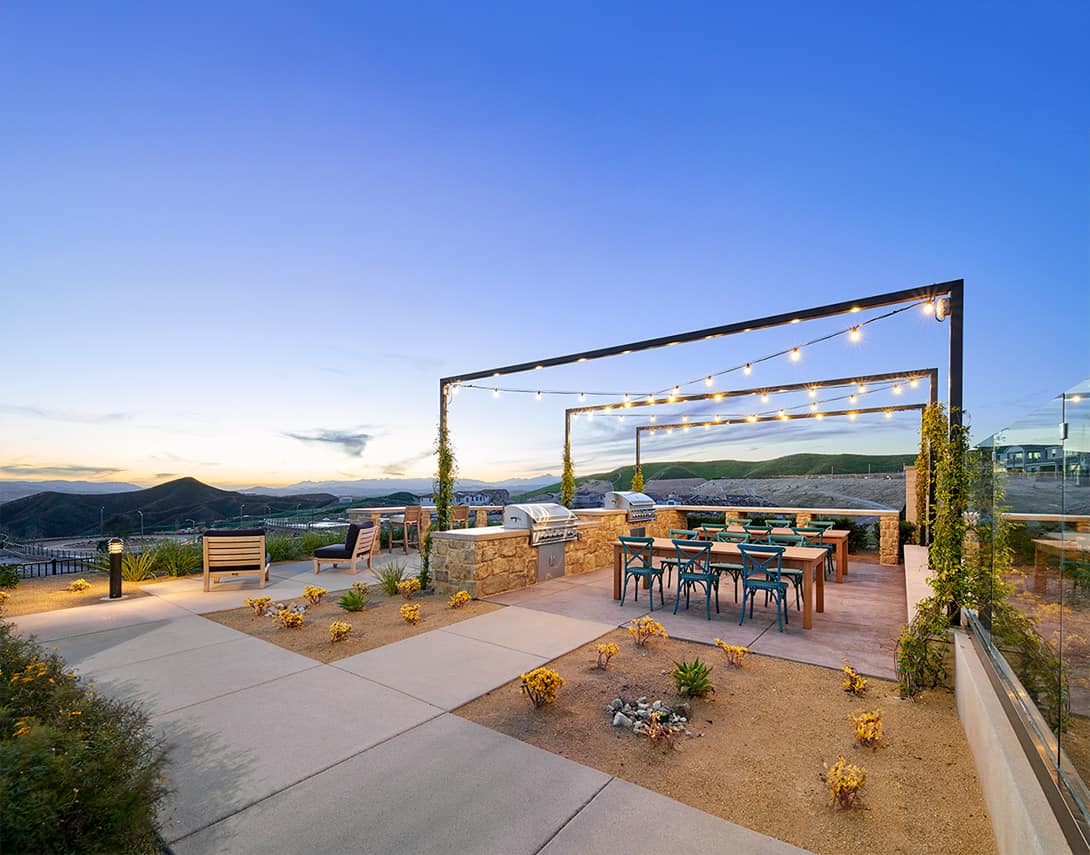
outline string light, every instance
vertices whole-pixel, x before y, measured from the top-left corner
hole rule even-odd
[[[817,420],[821,420],[825,417],[824,413],[820,412],[816,413],[815,417]]]
[[[858,385],[858,390],[859,394],[865,394],[867,390],[866,384],[861,383],[859,384]]]
[[[884,414],[885,418],[888,419],[892,419],[893,415],[892,411],[888,410],[886,410]]]
[[[754,423],[757,421],[757,417],[755,414],[751,414],[745,419],[749,422]]]
[[[909,382],[910,387],[914,388],[918,387],[919,382],[918,378],[912,377]]]
[[[782,420],[786,420],[787,416],[784,410],[780,409],[778,412],[777,417]]]
[[[934,301],[928,301],[922,304],[922,311],[924,315],[929,315],[933,314],[934,310]]]
[[[541,399],[542,401],[542,391],[538,390],[535,395],[536,400],[540,401]]]
[[[673,428],[671,427],[670,427],[666,429],[666,431],[669,435],[670,434],[673,432]]]
[[[790,357],[791,361],[798,362],[801,358],[801,352],[798,347],[794,347],[790,353]]]
[[[583,402],[586,400],[586,396],[584,392],[580,392],[578,398],[579,402]]]
[[[762,394],[761,399],[762,403],[767,403],[769,400],[769,394],[766,393]]]
[[[710,429],[710,425],[708,424],[704,424],[704,428],[706,431]]]
[[[719,401],[723,400],[724,396],[722,393],[717,393],[713,396],[713,400],[718,401]]]
[[[849,332],[849,336],[850,340],[854,342],[858,342],[862,336],[861,328],[857,325],[852,327]]]
[[[720,414],[716,414],[715,416],[715,420],[716,422],[720,422],[721,420],[721,416]]]
[[[650,421],[653,422],[655,422],[657,417],[655,415],[651,415],[650,417]]]
[[[452,394],[456,396],[459,392],[461,384],[454,384],[452,390]]]
[[[713,386],[713,379],[712,375],[708,375],[705,379],[705,385],[709,387]]]
[[[894,395],[898,395],[902,394],[902,388],[901,384],[894,384],[892,388],[892,392]]]
[[[855,420],[857,416],[857,414],[853,411],[848,414],[850,420]]]
[[[816,397],[817,391],[817,387],[810,387],[809,391],[808,389],[808,394],[810,398],[812,398]]]
[[[626,407],[631,407],[631,397],[629,393],[625,393],[624,398],[624,403]]]
[[[655,398],[653,394],[649,395],[648,394],[647,402],[650,406],[651,405],[655,404]]]
[[[619,417],[619,421],[623,422],[625,418],[624,414],[622,413]]]
[[[747,376],[751,374],[752,370],[751,364],[747,362],[743,368],[743,373]]]
[[[855,403],[857,399],[857,395],[853,393],[848,396],[850,402]]]
[[[817,411],[818,407],[818,403],[815,401],[810,404],[810,407],[811,411]]]
[[[498,398],[500,396],[500,392],[498,388],[494,388],[493,391],[493,396],[494,398]]]
[[[679,395],[680,389],[678,385],[675,385],[672,390],[672,396],[676,398]]]
[[[682,417],[682,421],[685,422],[689,421],[688,420],[688,415],[683,415]]]

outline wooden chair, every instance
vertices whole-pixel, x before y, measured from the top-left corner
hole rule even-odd
[[[454,505],[451,510],[451,529],[464,528],[469,528],[469,513],[470,509],[468,505]]]
[[[424,526],[422,521],[425,517],[425,513],[420,506],[407,506],[403,514],[402,531],[402,537],[395,540],[393,519],[391,520],[389,544],[391,552],[396,544],[403,544],[404,552],[408,554],[410,541],[419,549],[421,541],[421,533]],[[430,513],[426,513],[427,524],[430,524]],[[415,540],[410,536],[415,534]]]
[[[316,549],[313,556],[315,574],[319,574],[321,563],[331,563],[335,569],[338,563],[350,563],[350,572],[354,575],[358,573],[358,561],[366,560],[368,569],[372,569],[372,558],[376,541],[377,530],[371,521],[361,524],[350,524],[344,545],[336,544]]]
[[[204,532],[202,539],[203,547],[203,590],[208,593],[211,584],[218,584],[223,576],[235,577],[254,575],[259,576],[259,587],[263,588],[269,577],[269,563],[266,551],[265,529],[240,529],[236,530],[211,530]]]

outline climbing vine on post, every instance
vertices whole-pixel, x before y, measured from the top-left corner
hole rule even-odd
[[[561,485],[561,503],[566,507],[571,507],[572,502],[576,488],[572,458],[571,453],[570,441],[566,441],[564,450]]]
[[[936,402],[928,405],[922,413],[921,426],[920,449],[915,463],[916,475],[916,497],[917,519],[919,527],[919,544],[928,545],[932,536],[934,507],[932,501],[932,491],[937,454],[947,440],[949,429],[948,421],[941,405]]]
[[[634,472],[631,484],[631,490],[635,492],[643,492],[644,488],[644,479],[642,471],[642,466],[636,466]]]
[[[445,426],[440,426],[437,443],[438,466],[434,488],[434,498],[436,506],[437,518],[436,530],[445,531],[450,530],[451,520],[451,510],[454,500],[454,483],[457,476],[457,467],[455,458],[450,445],[448,431]]]

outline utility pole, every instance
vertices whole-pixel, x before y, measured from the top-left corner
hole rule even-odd
[[[144,513],[139,509],[135,510],[140,516],[140,533],[142,539],[144,535]]]

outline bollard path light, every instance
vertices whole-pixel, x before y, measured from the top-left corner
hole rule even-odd
[[[122,562],[123,542],[121,538],[112,538],[108,545],[110,571],[109,594],[109,599],[117,599],[122,597]]]

